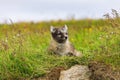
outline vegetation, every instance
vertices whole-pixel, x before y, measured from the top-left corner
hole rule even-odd
[[[22,22],[11,24],[0,24],[0,80],[10,80],[29,79],[43,76],[50,71],[50,69],[58,66],[62,66],[66,68],[68,68],[76,64],[81,64],[88,65],[89,62],[94,61],[98,61],[103,62],[106,64],[112,65],[113,69],[114,68],[120,69],[120,18],[118,13],[114,10],[112,10],[112,17],[108,14],[105,15],[105,19],[94,20],[90,19],[76,20],[73,19],[69,20],[60,20],[56,21],[40,22],[36,23],[32,22],[26,23],[28,22]],[[46,50],[49,44],[51,38],[49,29],[51,25],[56,26],[61,26],[65,25],[66,24],[68,25],[69,33],[69,38],[71,42],[72,42],[76,49],[82,52],[83,56],[82,58],[77,57],[63,56],[52,55],[46,52]]]

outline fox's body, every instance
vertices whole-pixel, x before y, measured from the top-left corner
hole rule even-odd
[[[57,28],[51,27],[51,33],[52,37],[48,50],[53,53],[60,55],[67,55],[80,56],[81,54],[77,51],[75,49],[71,43],[69,42],[68,37],[67,26],[65,26],[61,28]]]

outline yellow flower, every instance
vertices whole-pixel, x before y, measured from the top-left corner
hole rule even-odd
[[[89,28],[89,32],[92,32],[92,28]]]
[[[99,27],[99,30],[102,30],[102,27]]]

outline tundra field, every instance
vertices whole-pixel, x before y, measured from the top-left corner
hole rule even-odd
[[[95,20],[91,19],[75,20],[74,19],[68,20],[48,21],[40,22],[36,23],[32,22],[26,23],[28,22],[22,22],[11,24],[0,24],[0,80],[15,80],[30,79],[34,78],[41,77],[48,73],[52,68],[61,66],[67,69],[76,64],[87,65],[91,62],[93,61],[102,62],[108,65],[112,66],[113,70],[114,69],[120,70],[120,19],[117,15],[113,15],[113,17],[110,16],[106,14],[106,19],[101,19]],[[66,24],[68,26],[69,38],[69,39],[78,51],[82,51],[83,57],[65,56],[59,56],[46,52],[46,50],[49,44],[51,39],[50,28],[51,25],[56,26],[62,26]]]

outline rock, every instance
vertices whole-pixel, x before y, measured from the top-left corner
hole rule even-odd
[[[91,80],[89,78],[91,74],[87,66],[79,65],[74,65],[76,66],[72,66],[70,69],[62,71],[61,71],[59,80]]]

